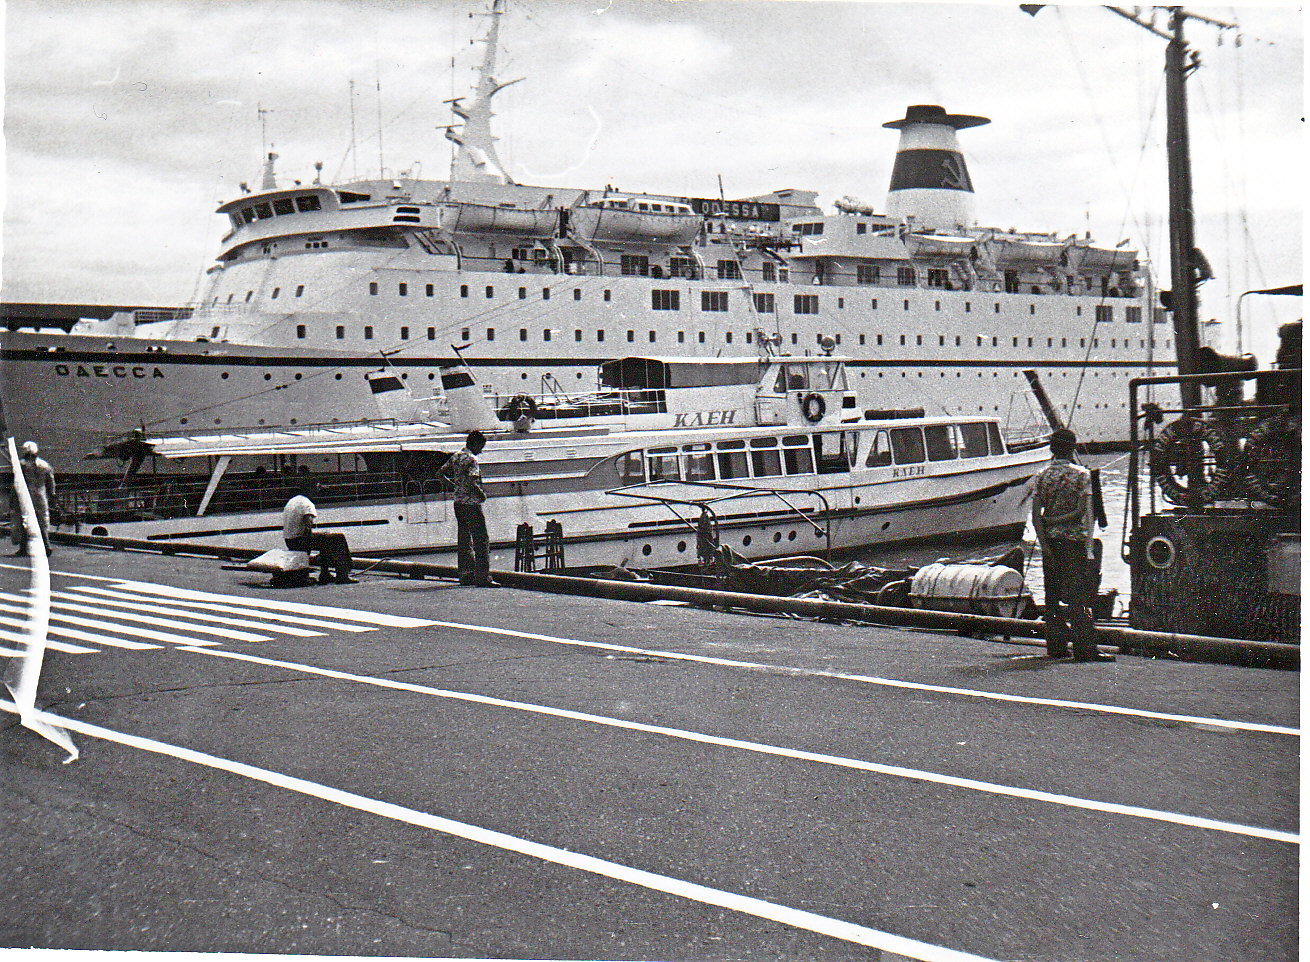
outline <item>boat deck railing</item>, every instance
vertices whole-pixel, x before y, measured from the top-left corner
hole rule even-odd
[[[714,546],[718,546],[720,517],[714,506],[738,499],[761,496],[779,501],[785,506],[784,514],[795,517],[825,538],[825,557],[831,557],[831,510],[829,502],[822,492],[809,489],[783,489],[727,484],[709,481],[652,481],[608,490],[605,494],[648,501],[662,505],[698,536],[698,550],[706,538],[711,538]],[[689,487],[724,493],[701,498],[676,496],[655,489]],[[821,505],[819,515],[823,521],[822,526],[813,519],[813,508],[808,512],[794,504],[790,498],[809,497],[818,499]],[[700,509],[700,517],[694,521],[678,511],[679,507]]]

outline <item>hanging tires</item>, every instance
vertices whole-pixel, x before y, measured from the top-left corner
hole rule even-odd
[[[1299,504],[1301,475],[1301,443],[1299,427],[1285,417],[1279,416],[1263,420],[1250,435],[1243,456],[1243,480],[1249,493],[1256,498],[1278,508],[1288,508]]]
[[[1233,473],[1234,457],[1232,449],[1221,433],[1213,426],[1203,421],[1185,417],[1168,424],[1156,437],[1150,451],[1150,466],[1152,478],[1159,486],[1164,497],[1172,503],[1180,505],[1204,504],[1214,501]],[[1189,477],[1189,462],[1194,458],[1200,467],[1201,478]]]

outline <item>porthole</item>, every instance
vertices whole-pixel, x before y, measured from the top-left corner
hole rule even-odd
[[[743,537],[742,542],[743,546],[749,546],[752,541],[752,536],[748,535]]]
[[[890,526],[890,522],[885,520],[881,526],[881,530],[886,531]]]
[[[294,375],[294,379],[298,381],[302,379],[303,375],[299,372],[298,372]]]
[[[773,541],[776,543],[781,541],[782,536],[781,532],[775,532],[773,535]]]
[[[340,373],[336,373],[335,376],[335,380],[341,380],[342,378],[342,374]]]
[[[686,541],[679,541],[677,545],[677,551],[680,553],[685,552],[687,545]]]
[[[649,556],[652,552],[652,546],[649,544],[645,544],[642,549],[642,554],[645,556]]]
[[[796,531],[794,530],[789,531],[787,536],[789,541],[794,541],[796,537]]]
[[[222,372],[221,375],[221,379],[228,379],[229,377],[229,373],[227,372]]]
[[[264,376],[264,380],[269,381],[267,380],[271,380],[271,373],[265,373]]]

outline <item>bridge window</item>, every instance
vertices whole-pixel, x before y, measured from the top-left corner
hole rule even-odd
[[[817,315],[819,312],[819,304],[818,295],[812,294],[798,294],[794,296],[794,313],[797,315]]]
[[[268,203],[261,203],[254,206],[256,216],[260,219],[269,219],[274,216],[271,207]]]
[[[289,215],[294,213],[294,204],[292,198],[281,198],[273,201],[272,206],[276,215]]]
[[[301,195],[295,198],[296,206],[300,212],[307,212],[321,210],[321,203],[320,198],[316,195]]]

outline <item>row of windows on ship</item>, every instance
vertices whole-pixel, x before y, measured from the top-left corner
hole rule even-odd
[[[756,267],[746,267],[736,258],[719,258],[714,265],[703,269],[700,262],[690,257],[670,256],[666,265],[652,262],[648,254],[622,254],[617,262],[620,276],[701,280],[716,276],[720,280],[756,280],[763,283],[790,283],[793,273],[802,274],[802,282],[822,286],[880,286],[921,287],[949,290],[972,290],[973,278],[945,267],[926,267],[902,264],[858,263],[850,271],[840,259],[816,258],[813,268],[792,268],[765,259]],[[1063,291],[1113,297],[1136,297],[1138,285],[1131,273],[1121,272],[1117,278],[1103,273],[1071,274],[1058,284],[1044,272],[1004,269],[997,280],[980,282],[998,292],[1043,294]],[[506,273],[546,272],[582,275],[595,265],[584,250],[566,247],[553,250],[537,247],[517,247],[500,267]],[[354,232],[362,246],[409,246],[404,234],[398,232],[375,236],[366,232]],[[493,244],[484,258],[466,251],[463,261],[469,269],[489,268],[500,262]],[[304,241],[305,250],[329,249],[331,241],[322,237]],[[260,247],[265,256],[279,251],[280,242],[270,241]],[[443,249],[428,242],[421,245],[432,252]]]
[[[858,333],[855,337],[858,346],[925,346],[924,334],[900,334],[898,343],[891,335]],[[1004,339],[999,335],[976,334],[973,339],[975,347],[1001,347]],[[1011,336],[1009,340],[1011,348],[1033,348],[1040,348],[1043,338]],[[937,347],[965,347],[965,336],[937,334]],[[1110,349],[1130,349],[1134,339],[1113,337],[1107,340]],[[702,330],[695,332],[697,344],[717,343],[717,336]],[[1136,338],[1138,349],[1146,349],[1148,341],[1153,349],[1160,346],[1155,338]],[[374,340],[375,332],[374,325],[363,325],[362,332],[363,340]],[[555,331],[543,327],[539,332],[543,343],[552,342]],[[411,340],[411,327],[399,326],[398,341]],[[497,328],[487,326],[484,339],[489,343],[496,342]],[[336,340],[346,340],[347,325],[335,325]],[[308,339],[308,325],[298,324],[295,329],[299,339]],[[677,344],[686,344],[689,331],[680,330],[674,332]],[[648,329],[646,343],[659,344],[658,331]],[[462,342],[471,342],[472,329],[467,327],[459,330]],[[518,340],[524,343],[529,342],[529,328],[518,328]],[[606,329],[596,328],[595,336],[596,343],[606,343]],[[637,331],[629,328],[626,332],[626,343],[637,344]],[[723,344],[734,344],[734,331],[722,331]],[[1044,338],[1046,349],[1057,349],[1057,338],[1052,336]],[[438,335],[437,327],[427,327],[426,340],[435,341]],[[1071,347],[1071,338],[1063,336],[1058,339],[1058,349]],[[574,343],[584,343],[583,329],[573,329]],[[800,334],[793,331],[790,336],[791,345],[800,347]],[[1092,349],[1101,349],[1101,338],[1093,336],[1090,340]],[[746,331],[744,337],[745,344],[754,344],[754,332]],[[1079,337],[1077,347],[1085,349],[1088,345],[1088,337]],[[815,334],[815,346],[822,346],[825,334]],[[837,346],[843,345],[842,333],[832,335]],[[211,335],[216,338],[220,336],[221,327],[214,327]],[[1166,350],[1171,349],[1171,339],[1165,339],[1162,346]]]
[[[921,464],[1005,454],[1005,448],[996,422],[978,422],[899,427],[860,431],[841,431],[717,441],[655,447],[627,453],[620,458],[619,472],[624,484],[652,481],[710,481],[849,472],[862,461],[865,468]]]
[[[678,289],[651,289],[651,311],[682,311],[682,291]],[[706,313],[725,313],[730,311],[730,291],[704,290],[700,292],[700,311]],[[820,315],[822,303],[818,294],[793,294],[791,307],[793,316]],[[756,314],[777,315],[779,299],[771,292],[753,292],[751,304]],[[1113,304],[1094,305],[1096,323],[1113,323],[1117,314]],[[1125,305],[1123,320],[1127,323],[1141,323],[1143,319],[1141,305]],[[404,298],[411,295],[410,282],[400,281],[396,287],[396,296]],[[418,295],[416,284],[414,294],[432,299],[436,294],[435,284],[424,284],[422,295]],[[369,281],[368,296],[382,296],[381,282]],[[496,285],[484,285],[484,299],[495,300]],[[1158,308],[1152,313],[1156,324],[1166,323],[1167,314]],[[467,299],[472,296],[470,284],[460,284],[459,289],[460,298]],[[294,299],[303,298],[306,285],[298,284],[290,296]],[[517,289],[517,300],[529,299],[529,288],[520,285]],[[584,298],[584,288],[573,287],[572,300],[581,302]],[[276,285],[269,294],[269,300],[279,300],[284,289]],[[541,300],[551,300],[552,288],[544,285],[540,290]],[[847,297],[835,297],[835,310],[845,310]],[[612,303],[612,289],[602,289],[602,302]],[[251,289],[246,292],[243,303],[252,303],[256,292]],[[1003,313],[1001,301],[992,301],[993,314]],[[1083,317],[1083,304],[1074,304],[1074,317]],[[911,299],[901,299],[901,310],[911,311]],[[972,313],[973,301],[963,301],[963,313]],[[879,311],[879,298],[870,298],[870,310]],[[236,292],[229,292],[224,303],[231,306],[235,300]],[[1036,316],[1038,305],[1029,302],[1029,316]],[[936,312],[942,312],[942,301],[936,300],[933,307]],[[211,306],[218,306],[220,295],[214,294]],[[852,298],[852,309],[859,302]]]

